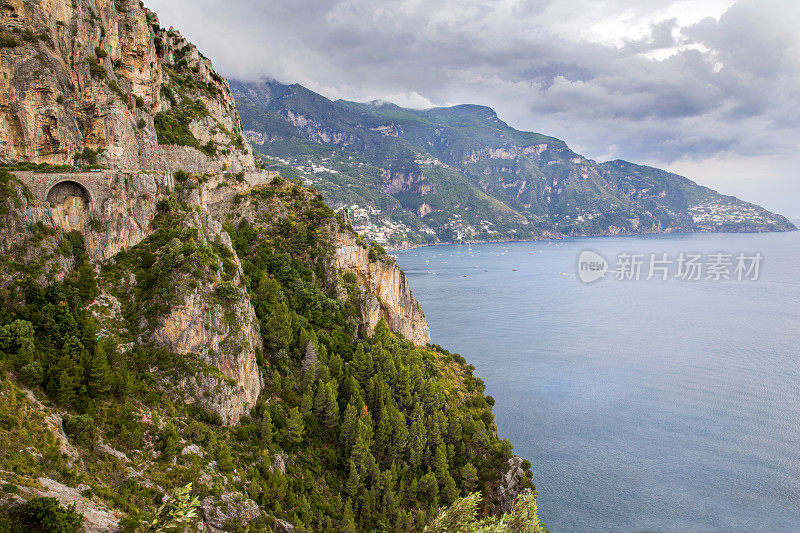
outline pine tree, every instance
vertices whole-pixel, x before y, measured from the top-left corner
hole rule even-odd
[[[429,470],[425,475],[420,478],[418,485],[418,491],[427,498],[428,502],[432,502],[438,498],[438,483],[435,474]]]
[[[345,486],[346,493],[352,498],[356,497],[358,493],[360,486],[360,477],[359,473],[358,468],[354,460],[351,459],[349,462],[349,474]]]
[[[68,370],[66,369],[61,371],[58,377],[57,399],[60,404],[68,406],[74,404],[77,398],[77,393],[76,393],[78,386],[76,376]]]
[[[358,413],[356,408],[352,403],[348,403],[345,413],[340,432],[340,441],[345,450],[348,454],[354,441],[356,429],[358,421]]]
[[[359,344],[354,355],[353,361],[352,363],[354,368],[355,376],[361,383],[367,383],[374,372],[374,367],[371,353],[364,349],[363,344]]]
[[[348,499],[345,505],[341,526],[341,533],[356,533],[355,519],[352,504],[350,499]]]
[[[415,470],[421,465],[426,447],[427,439],[425,428],[422,420],[423,416],[421,406],[418,402],[412,415],[412,422],[410,434],[410,453],[409,462]]]
[[[467,463],[461,468],[462,488],[465,493],[471,493],[477,488],[478,480],[477,470],[472,463]]]
[[[399,410],[395,409],[392,418],[392,423],[394,430],[392,437],[392,445],[390,451],[391,460],[399,460],[404,457],[408,446],[410,435],[406,423],[405,416]]]
[[[388,453],[388,449],[391,445],[392,427],[392,423],[386,408],[381,405],[378,415],[378,422],[375,435],[375,448],[379,456],[386,456]]]
[[[328,431],[333,431],[339,423],[339,413],[337,401],[332,389],[329,384],[320,380],[318,383],[317,392],[314,407],[315,413],[322,426]]]
[[[444,485],[446,478],[449,474],[446,450],[446,448],[442,443],[436,447],[433,458],[434,468],[439,484]]]
[[[263,306],[264,314],[266,319],[262,329],[267,346],[274,352],[290,347],[293,341],[292,314],[283,299],[280,285],[275,279],[267,277],[265,273],[260,280],[257,295],[259,306]]]
[[[330,369],[331,378],[338,382],[341,382],[342,376],[342,370],[344,366],[344,363],[341,357],[337,353],[333,353],[329,358],[328,363],[329,371]]]
[[[449,503],[453,502],[457,498],[459,494],[455,481],[449,473],[446,473],[444,482],[441,488],[441,496],[444,502]]]
[[[314,403],[311,388],[308,388],[304,393],[301,400],[300,412],[305,419],[311,416],[313,412]]]
[[[356,428],[356,433],[354,443],[351,454],[351,458],[360,472],[367,471],[373,458],[370,450],[371,446],[371,431],[368,427],[363,417],[359,419]]]
[[[294,407],[289,411],[289,415],[287,419],[287,424],[285,430],[285,438],[288,443],[292,445],[299,444],[302,440],[305,427],[302,416],[298,408]]]
[[[112,389],[114,382],[114,374],[109,364],[108,355],[110,348],[109,344],[105,342],[101,342],[96,345],[95,351],[90,363],[88,373],[88,386],[91,395],[96,398],[101,398],[108,394]]]
[[[268,446],[271,444],[273,436],[273,428],[272,419],[269,411],[265,408],[263,411],[260,428],[260,438],[263,443]]]

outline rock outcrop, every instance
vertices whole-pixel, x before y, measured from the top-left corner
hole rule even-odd
[[[529,470],[524,467],[525,460],[518,456],[512,456],[508,461],[509,468],[501,479],[498,491],[499,508],[502,513],[509,513],[513,508],[514,502],[518,497],[533,492],[530,487]]]
[[[342,271],[354,274],[360,287],[367,293],[361,310],[367,328],[371,331],[382,318],[393,331],[401,334],[406,338],[418,345],[424,345],[430,342],[430,330],[419,302],[414,298],[405,275],[397,265],[391,262],[380,260],[370,260],[369,250],[357,241],[352,234],[341,232],[336,235],[334,246],[334,265]]]
[[[39,477],[34,485],[27,487],[21,487],[19,494],[0,498],[0,503],[13,506],[22,504],[31,498],[38,497],[54,497],[63,507],[74,505],[76,511],[84,517],[84,532],[89,533],[113,533],[119,530],[119,517],[103,505],[91,498],[83,496],[81,489],[86,490],[86,486],[71,487],[45,477]]]
[[[244,133],[227,81],[215,73],[209,60],[174,30],[161,29],[156,15],[144,8],[138,0],[8,0],[0,8],[0,34],[7,45],[0,47],[0,160],[58,164],[99,163],[115,169],[222,171],[252,170],[254,166],[251,148],[243,139]]]
[[[240,494],[229,494],[225,493],[218,499],[207,497],[203,499],[200,506],[205,520],[205,532],[212,533],[235,530],[240,527],[244,527],[262,513],[256,503]]]
[[[189,285],[195,290],[180,291],[181,302],[173,307],[154,332],[153,337],[157,343],[178,354],[191,355],[219,371],[222,376],[206,372],[195,373],[186,377],[182,385],[192,393],[187,401],[196,402],[208,411],[217,413],[225,424],[235,424],[254,406],[263,387],[263,380],[256,358],[256,350],[262,350],[262,340],[258,320],[242,283],[241,265],[232,248],[229,236],[223,231],[220,223],[212,219],[202,220],[195,212],[187,221],[187,226],[198,228],[198,246],[216,242],[227,248],[235,269],[232,281],[227,284],[230,294],[217,296],[224,283],[220,274],[204,280],[191,280]]]

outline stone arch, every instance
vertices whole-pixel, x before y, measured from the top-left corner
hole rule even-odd
[[[63,180],[53,185],[47,193],[46,198],[47,203],[52,207],[56,204],[61,204],[71,197],[81,198],[88,208],[91,204],[91,195],[86,187],[77,181],[69,180]]]
[[[75,230],[83,232],[85,224],[88,220],[91,207],[91,195],[86,187],[77,181],[65,180],[53,185],[48,192],[46,198],[53,220],[66,232]]]

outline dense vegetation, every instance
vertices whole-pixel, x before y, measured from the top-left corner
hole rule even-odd
[[[130,531],[154,517],[164,495],[192,483],[191,497],[200,499],[238,493],[253,500],[266,514],[250,524],[252,530],[266,529],[278,518],[307,531],[422,530],[446,506],[462,495],[482,490],[481,514],[496,510],[498,480],[507,468],[512,445],[494,435],[493,400],[483,395],[484,386],[461,357],[435,346],[420,348],[390,332],[382,322],[373,333],[359,330],[360,293],[352,276],[343,276],[330,268],[330,228],[347,228],[315,193],[280,179],[239,199],[260,213],[251,223],[244,219],[227,226],[244,273],[243,283],[261,325],[264,349],[258,360],[267,385],[254,411],[236,426],[228,427],[178,393],[175,385],[188,375],[217,371],[192,357],[168,353],[148,341],[154,324],[187,294],[209,282],[216,287],[206,298],[223,306],[236,297],[234,252],[219,242],[206,242],[189,221],[196,215],[178,192],[160,203],[153,236],[104,265],[99,273],[87,259],[80,233],[66,235],[59,246],[72,265],[64,281],[41,283],[35,275],[21,275],[0,292],[0,359],[2,366],[0,476],[9,487],[24,488],[41,475],[71,486],[87,484],[90,495],[125,513],[122,528]],[[63,428],[77,456],[65,455],[44,420],[43,409],[63,413]],[[112,296],[120,302],[120,311],[110,317],[99,304]],[[184,193],[197,186],[196,176],[178,175]],[[125,453],[128,463],[105,451],[107,445]],[[33,447],[42,458],[11,451]],[[382,248],[373,247],[374,260],[385,260]],[[33,390],[41,407],[24,393],[22,387]],[[5,509],[6,517],[21,511]]]

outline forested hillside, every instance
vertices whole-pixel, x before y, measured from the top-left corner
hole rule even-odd
[[[507,125],[488,106],[464,105],[423,110],[408,109],[384,102],[357,103],[342,100],[332,101],[299,85],[285,85],[269,79],[258,82],[232,81],[232,87],[249,139],[271,168],[303,180],[319,189],[334,208],[348,208],[357,229],[372,240],[395,247],[434,242],[515,240],[556,237],[701,231],[783,231],[795,228],[786,218],[732,197],[722,195],[675,174],[622,161],[598,163],[573,152],[564,141],[537,133],[517,130]]]

